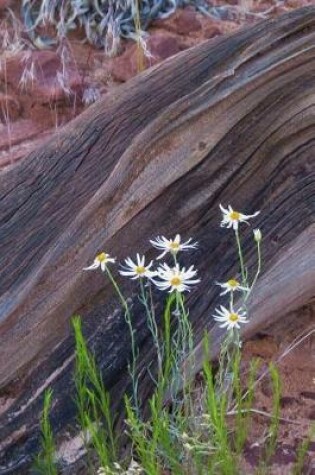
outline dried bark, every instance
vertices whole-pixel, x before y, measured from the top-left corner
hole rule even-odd
[[[219,227],[218,203],[229,204],[248,213],[262,209],[254,225],[262,228],[265,240],[264,255],[265,270],[251,303],[252,320],[247,329],[248,335],[309,301],[314,294],[314,245],[315,41],[315,7],[308,7],[218,40],[206,42],[173,58],[132,80],[74,120],[42,147],[11,169],[1,173],[0,241],[0,361],[1,415],[0,474],[25,473],[38,446],[38,417],[45,387],[51,385],[55,391],[56,401],[53,411],[53,425],[60,437],[68,424],[74,420],[74,407],[68,392],[72,389],[73,343],[69,322],[74,313],[82,315],[87,336],[102,368],[106,384],[117,404],[127,385],[126,366],[129,344],[128,331],[112,290],[101,274],[82,273],[82,268],[91,262],[97,252],[103,249],[120,259],[139,251],[154,257],[147,241],[158,234],[192,236],[201,243],[198,250],[183,256],[187,265],[195,263],[203,282],[189,295],[188,304],[196,332],[196,352],[200,355],[198,344],[205,328],[212,328],[211,314],[217,301],[218,291],[213,284],[235,271],[237,264],[231,233]],[[150,362],[152,353],[143,313],[137,311],[137,337],[144,366]],[[251,229],[245,228],[243,243],[250,270],[255,260]],[[121,281],[127,293],[130,288],[125,281]]]

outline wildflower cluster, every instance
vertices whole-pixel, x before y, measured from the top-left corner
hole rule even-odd
[[[168,393],[175,412],[187,411],[190,404],[189,388],[191,383],[187,381],[183,365],[189,364],[192,374],[195,363],[193,356],[193,332],[183,294],[190,291],[200,280],[193,265],[187,268],[181,265],[179,258],[180,253],[197,249],[197,242],[193,242],[191,238],[185,241],[177,233],[174,238],[159,236],[150,240],[151,245],[160,252],[155,260],[147,260],[145,255],[137,253],[135,258],[128,257],[119,265],[118,272],[122,276],[130,279],[139,285],[139,301],[143,305],[157,358],[157,374],[151,375],[150,368],[146,369],[154,384],[155,390],[154,396],[150,403],[152,408],[163,420],[164,393]],[[258,268],[255,276],[250,285],[244,262],[239,232],[240,225],[257,216],[259,211],[249,216],[235,210],[229,205],[227,209],[220,205],[222,216],[221,227],[232,228],[236,240],[240,264],[240,277],[230,276],[225,282],[215,282],[221,288],[220,297],[229,299],[227,306],[221,305],[215,309],[213,320],[228,332],[222,342],[219,360],[219,368],[216,386],[211,386],[212,377],[208,370],[208,382],[215,394],[211,404],[219,404],[220,397],[226,393],[230,403],[235,383],[235,362],[239,356],[240,340],[240,327],[248,322],[246,302],[257,279],[260,269],[260,251],[261,233],[259,229],[254,229],[254,238],[258,251]],[[108,465],[104,457],[97,475],[156,473],[152,467],[150,458],[141,447],[143,434],[147,429],[146,423],[142,421],[141,410],[142,404],[138,388],[139,384],[138,363],[139,352],[132,312],[111,271],[111,265],[116,263],[116,259],[104,251],[96,255],[92,264],[83,270],[100,270],[107,275],[114,287],[125,313],[125,319],[129,329],[132,353],[128,366],[132,384],[132,395],[125,398],[128,431],[139,443],[137,455],[142,453],[141,466],[132,458],[129,467],[125,470],[115,462]],[[209,445],[201,439],[187,438],[183,445],[183,457],[196,451],[203,454],[210,450]],[[153,297],[152,288],[168,293],[163,319],[157,317]],[[169,431],[178,431],[175,426]],[[184,394],[179,397],[180,389]],[[150,428],[149,433],[154,429]]]
[[[162,263],[154,270],[152,269],[153,263],[152,259],[148,264],[145,264],[146,257],[137,253],[135,261],[130,258],[126,258],[124,263],[119,271],[122,276],[128,277],[134,280],[147,279],[154,283],[159,290],[166,290],[171,293],[175,291],[179,292],[190,291],[191,286],[200,282],[200,279],[195,279],[197,272],[192,264],[187,271],[185,267],[181,268],[176,259],[178,252],[197,248],[197,243],[191,243],[192,238],[185,242],[181,242],[181,238],[178,233],[174,239],[168,239],[163,236],[150,241],[153,247],[163,251],[156,259],[160,259],[170,253],[173,257],[174,261],[174,265],[170,266],[166,263]],[[116,258],[112,258],[106,252],[102,252],[95,257],[93,264],[83,269],[86,270],[94,270],[100,268],[102,272],[108,271],[108,263],[116,263]]]
[[[230,205],[225,209],[220,203],[220,208],[222,212],[222,217],[221,226],[234,229],[237,244],[241,269],[242,282],[233,277],[222,283],[217,283],[222,289],[220,296],[229,295],[229,308],[220,305],[213,317],[219,323],[221,328],[226,328],[227,330],[240,329],[240,324],[247,323],[247,312],[244,305],[239,307],[236,311],[234,307],[234,293],[238,291],[242,292],[244,297],[243,304],[244,304],[256,280],[255,278],[250,288],[246,278],[247,273],[244,268],[242,251],[239,236],[239,224],[243,222],[248,224],[248,220],[257,216],[260,212],[258,211],[251,215],[246,215],[238,211],[235,211]],[[254,229],[254,239],[258,245],[258,249],[262,237],[260,229]],[[260,269],[260,264],[259,266],[258,273]]]
[[[120,274],[133,280],[140,280],[142,287],[144,278],[162,291],[175,292],[181,293],[190,290],[192,286],[199,283],[200,279],[196,278],[197,272],[192,264],[188,269],[181,267],[177,261],[177,256],[180,251],[196,249],[197,243],[190,238],[184,243],[178,233],[173,239],[169,239],[164,236],[157,236],[154,240],[150,240],[152,246],[162,252],[157,257],[157,261],[170,254],[173,258],[173,265],[169,265],[165,262],[154,269],[154,263],[152,259],[147,265],[145,255],[136,254],[136,259],[127,258],[119,271]],[[241,324],[248,322],[246,309],[244,305],[236,309],[234,307],[234,293],[243,292],[243,304],[245,303],[257,278],[260,268],[260,242],[262,237],[260,229],[254,229],[254,239],[258,247],[259,264],[257,273],[250,287],[247,281],[239,235],[239,225],[244,222],[248,224],[248,220],[257,217],[259,211],[251,215],[247,215],[233,209],[230,205],[226,208],[219,204],[222,215],[221,227],[226,227],[234,230],[237,243],[241,269],[241,280],[233,277],[222,283],[216,282],[222,289],[220,296],[229,296],[229,307],[221,305],[216,309],[213,317],[215,321],[219,322],[220,327],[228,330],[239,329]],[[100,268],[103,272],[107,271],[112,278],[107,265],[116,262],[116,258],[112,258],[108,253],[102,252],[95,257],[93,264],[83,270],[94,270]]]
[[[150,241],[152,246],[160,251],[156,264],[153,260],[147,261],[145,255],[136,254],[136,258],[127,257],[119,267],[119,274],[139,283],[139,300],[145,310],[148,328],[151,334],[157,357],[158,367],[158,379],[163,381],[164,386],[169,378],[174,396],[182,384],[180,368],[184,360],[192,350],[192,330],[184,304],[182,293],[189,292],[194,285],[200,283],[193,265],[188,268],[181,266],[177,260],[179,252],[195,249],[198,244],[191,239],[183,241],[178,233],[172,240],[162,236]],[[141,403],[138,393],[138,384],[137,363],[139,352],[137,345],[132,312],[111,271],[109,264],[114,264],[117,260],[104,251],[96,256],[92,264],[83,270],[94,270],[98,269],[107,274],[125,311],[125,319],[129,329],[132,354],[128,366],[132,384],[132,407],[139,416]],[[171,327],[171,321],[164,322],[167,336],[163,335],[163,330],[160,329],[156,315],[152,292],[152,286],[169,294],[169,305],[175,306],[172,316],[177,318],[176,329],[171,333],[167,329]],[[171,257],[171,263],[159,261],[164,257]],[[166,365],[165,361],[166,358],[170,358]],[[172,346],[172,356],[169,350]],[[167,318],[171,318],[171,313]]]
[[[173,239],[161,235],[149,241],[159,253],[156,260],[148,260],[144,254],[136,253],[135,258],[127,257],[119,264],[118,271],[120,275],[133,281],[139,288],[139,303],[143,306],[147,327],[151,335],[152,347],[156,363],[153,367],[140,364],[135,321],[135,307],[129,305],[112,272],[118,259],[103,251],[96,255],[91,265],[84,267],[86,271],[99,270],[109,279],[121,304],[130,337],[131,352],[127,362],[131,383],[124,396],[125,432],[131,443],[131,451],[126,459],[118,463],[120,435],[116,434],[111,402],[93,355],[89,350],[83,336],[79,316],[73,319],[76,347],[75,379],[77,394],[78,419],[86,438],[85,443],[95,449],[98,459],[97,475],[132,475],[174,473],[192,473],[214,473],[235,474],[233,467],[245,444],[256,371],[255,365],[249,370],[248,391],[243,391],[240,370],[241,352],[240,327],[248,322],[247,301],[257,280],[261,265],[260,244],[263,236],[258,228],[253,230],[253,239],[257,248],[258,264],[256,273],[252,280],[245,265],[239,231],[240,225],[257,216],[259,212],[247,215],[233,209],[230,205],[226,208],[220,205],[222,213],[221,226],[231,229],[236,241],[240,270],[226,279],[215,284],[220,288],[220,297],[229,301],[224,305],[220,304],[213,314],[213,320],[225,330],[221,344],[217,371],[214,375],[209,356],[209,340],[204,336],[203,393],[200,398],[202,414],[196,413],[193,382],[190,377],[197,372],[194,354],[193,331],[184,297],[200,280],[193,265],[184,267],[181,262],[182,253],[196,249],[198,244],[191,239],[184,241],[178,233]],[[150,417],[144,417],[139,380],[151,378],[152,395],[145,401]],[[158,317],[154,297],[159,291],[166,292],[166,302],[162,314]],[[46,448],[45,463],[53,464],[50,433],[43,431]],[[231,432],[226,416],[234,414],[236,418]],[[270,459],[274,446],[271,442],[265,451]],[[278,384],[274,376],[277,398],[279,402]],[[277,427],[275,423],[270,433],[277,434]]]

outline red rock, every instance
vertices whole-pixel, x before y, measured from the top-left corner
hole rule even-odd
[[[152,33],[147,39],[147,48],[152,56],[150,58],[143,56],[140,60],[142,60],[146,69],[177,53],[182,50],[178,37],[168,33]],[[125,52],[119,57],[111,59],[109,71],[113,79],[117,81],[124,82],[134,76],[139,72],[139,51],[137,45],[129,43],[126,48]],[[144,54],[141,50],[140,54]]]
[[[154,62],[159,62],[159,61],[167,58],[176,54],[181,51],[179,38],[174,35],[169,34],[165,33],[154,33],[149,36],[147,43],[148,45],[148,49],[153,56],[156,61]]]
[[[181,35],[186,35],[192,32],[200,31],[202,27],[201,23],[196,16],[196,12],[188,9],[185,9],[176,11],[176,17],[174,21],[176,28],[177,33]]]
[[[223,33],[219,26],[218,26],[214,24],[206,28],[204,32],[204,37],[207,39],[209,39],[219,35],[222,35]]]
[[[11,6],[12,6],[12,0],[0,0],[0,11],[5,9]]]
[[[23,58],[25,58],[25,53],[20,52],[13,55],[4,56],[2,62],[2,66],[0,70],[0,80],[4,82],[9,85],[18,84],[21,78],[23,70]]]
[[[6,148],[10,146],[16,145],[24,141],[33,139],[37,136],[43,131],[43,127],[39,124],[34,122],[31,120],[22,120],[15,122],[11,127],[8,134],[8,128],[4,125],[0,127],[0,149]],[[8,137],[11,132],[12,136]]]
[[[17,119],[21,113],[21,106],[18,100],[11,96],[3,93],[0,93],[0,118],[1,122],[6,124],[9,120],[10,122],[18,120]]]
[[[40,51],[35,58],[35,64],[38,72],[37,77],[36,93],[38,101],[45,103],[48,103],[52,101],[61,101],[68,98],[72,95],[81,91],[83,86],[83,81],[72,62],[65,62],[64,66],[60,56],[54,52],[46,51]]]
[[[20,93],[31,93],[35,102],[48,103],[68,99],[68,97],[82,90],[83,84],[82,79],[73,62],[69,61],[65,61],[63,66],[61,56],[55,52],[51,51],[34,51],[30,54],[20,53],[6,59],[6,67],[1,69],[0,78]]]
[[[49,78],[44,81],[36,87],[36,96],[37,94],[36,102],[40,102],[44,104],[52,102],[60,102],[66,100],[70,100],[77,94],[81,94],[83,87],[82,79],[77,73],[72,71],[68,73],[69,77],[62,78],[64,77],[62,75]]]
[[[109,61],[109,72],[112,77],[115,81],[124,82],[131,78],[137,74],[137,46],[133,44],[129,43],[126,48],[125,52],[119,57],[113,58]]]

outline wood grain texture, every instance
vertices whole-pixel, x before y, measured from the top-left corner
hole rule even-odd
[[[213,284],[234,272],[237,264],[231,232],[219,227],[218,203],[229,204],[247,213],[262,210],[254,225],[263,229],[265,272],[251,303],[252,320],[247,329],[248,334],[308,302],[314,294],[315,244],[314,234],[315,68],[315,7],[308,7],[218,40],[207,42],[174,57],[129,82],[85,112],[22,162],[0,174],[0,261],[1,265],[0,286],[0,474],[25,473],[38,444],[38,417],[45,387],[52,384],[56,397],[53,413],[54,428],[60,436],[75,416],[70,394],[72,386],[73,342],[69,322],[74,312],[82,315],[88,340],[95,352],[117,406],[127,385],[126,368],[129,344],[127,328],[110,286],[100,273],[82,273],[82,268],[91,262],[97,252],[104,249],[120,259],[140,251],[155,256],[147,241],[158,234],[192,236],[200,242],[199,249],[184,256],[186,265],[195,263],[203,283],[189,295],[188,303],[196,332],[196,352],[204,329],[212,327],[211,315],[218,298],[218,290]],[[143,314],[134,300],[138,341],[144,366],[150,362],[152,354]],[[245,227],[243,242],[250,268],[254,261],[251,230]],[[127,294],[132,289],[127,282],[120,281]]]

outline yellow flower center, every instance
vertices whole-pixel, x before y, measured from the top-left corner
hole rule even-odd
[[[173,277],[170,281],[171,285],[176,287],[180,285],[182,282],[181,278],[177,276]]]
[[[240,219],[240,213],[236,211],[231,211],[233,212],[230,212],[229,216],[231,220],[239,221]]]
[[[101,253],[96,256],[96,260],[100,262],[100,263],[102,262],[106,262],[107,260],[107,254],[103,252]]]
[[[135,268],[135,272],[140,275],[144,274],[146,270],[144,266],[138,266]]]
[[[230,286],[228,287],[235,288],[239,286],[239,282],[238,281],[234,279],[231,279],[227,281],[227,284]]]
[[[181,245],[177,242],[173,241],[170,244],[170,246],[171,250],[176,251],[178,251],[180,246]]]
[[[237,322],[239,319],[239,315],[236,313],[230,313],[229,318],[230,321],[233,322]]]

